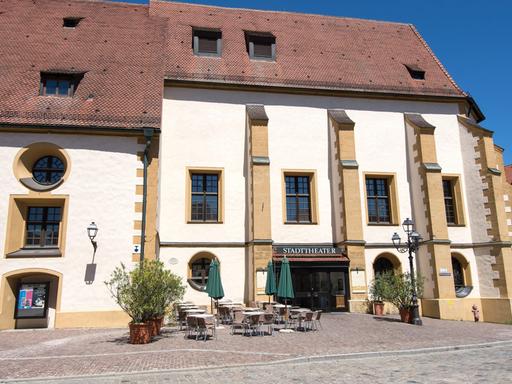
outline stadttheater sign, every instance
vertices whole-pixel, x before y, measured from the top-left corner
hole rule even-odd
[[[287,247],[273,247],[274,254],[291,255],[317,255],[321,254],[324,255],[343,255],[343,249],[336,247],[328,247],[320,246],[322,247],[312,246],[301,246],[297,247],[293,246]]]
[[[288,246],[277,246],[273,247],[273,257],[277,259],[285,257],[285,256],[291,260],[304,261],[332,261],[330,260],[348,261],[344,251],[342,248],[329,246],[295,246],[292,245]]]

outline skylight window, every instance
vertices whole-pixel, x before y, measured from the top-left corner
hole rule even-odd
[[[75,28],[79,25],[80,21],[84,18],[80,17],[66,17],[64,18],[63,19],[63,27],[66,28]]]
[[[412,79],[419,80],[424,80],[425,78],[425,71],[416,65],[412,64],[405,64],[405,66],[407,69]]]
[[[249,55],[251,59],[271,60],[275,60],[276,54],[276,38],[272,34],[268,33],[246,32],[246,40],[247,48]]]
[[[193,46],[194,54],[198,55],[217,56],[221,56],[222,46],[222,32],[218,30],[204,29],[193,29]]]

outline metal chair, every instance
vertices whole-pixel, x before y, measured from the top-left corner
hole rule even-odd
[[[231,335],[235,334],[235,329],[242,329],[245,335],[247,328],[247,324],[245,320],[245,317],[241,311],[235,311],[233,320],[231,324]]]
[[[193,335],[195,332],[197,337],[197,318],[196,318],[192,316],[188,316],[186,319],[186,331],[185,338],[191,338],[189,337]]]
[[[320,310],[316,310],[318,311],[314,311],[313,319],[312,324],[315,330],[318,330],[318,324],[322,330],[323,329],[322,325],[320,321],[322,311]]]
[[[247,325],[249,332],[250,337],[255,332],[256,334],[260,333],[261,336],[260,314],[254,314],[252,315],[248,315],[247,318]]]
[[[268,328],[268,333],[273,336],[274,334],[274,327],[275,317],[273,313],[267,313],[260,315],[260,325],[263,326],[267,326]]]
[[[212,329],[212,337],[216,337],[215,328],[215,322],[213,318],[209,318],[207,319],[203,317],[198,317],[197,320],[197,328],[196,339],[197,341],[199,337],[203,337],[204,341],[206,342],[208,335],[208,331]]]
[[[304,313],[304,318],[302,319],[303,323],[303,328],[304,326],[305,331],[312,330],[313,330],[314,324],[314,319],[313,321],[314,315],[314,313],[310,311],[311,312],[308,312]]]

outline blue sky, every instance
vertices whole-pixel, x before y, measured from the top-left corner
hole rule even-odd
[[[486,116],[486,120],[481,123],[484,127],[495,131],[494,142],[505,148],[505,163],[512,164],[512,136],[507,115],[512,108],[512,48],[510,24],[512,19],[512,0],[433,0],[429,1],[391,0],[329,1],[325,0],[307,1],[300,0],[286,1],[210,0],[190,1],[185,2],[236,7],[291,11],[412,23],[416,26],[440,60],[458,84],[473,96]],[[143,0],[123,0],[127,2],[148,3]]]

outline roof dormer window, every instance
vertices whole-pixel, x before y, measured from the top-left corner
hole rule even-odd
[[[202,29],[193,29],[193,48],[194,54],[198,55],[215,56],[220,56],[222,49],[222,33],[220,30]]]
[[[41,72],[40,89],[39,95],[41,96],[72,97],[76,90],[80,81],[83,77],[84,73],[47,73]]]
[[[251,59],[268,60],[274,61],[276,56],[276,38],[270,33],[246,32],[246,40],[247,50]]]
[[[425,71],[418,66],[414,64],[404,64],[408,71],[412,79],[419,80],[424,80],[425,78]]]
[[[79,25],[80,21],[84,18],[80,17],[64,17],[63,20],[63,27],[66,28],[75,28]]]

